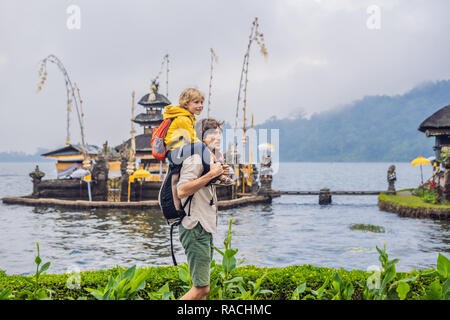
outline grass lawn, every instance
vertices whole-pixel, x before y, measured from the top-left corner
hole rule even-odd
[[[379,194],[379,200],[394,203],[403,206],[413,208],[421,208],[419,207],[425,208],[446,209],[450,209],[450,203],[440,204],[433,204],[426,202],[421,198],[413,195],[395,195],[384,193]],[[406,191],[411,191],[414,189],[404,189],[396,192],[399,193]]]

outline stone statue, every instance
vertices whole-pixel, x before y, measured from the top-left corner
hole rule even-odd
[[[396,193],[395,187],[396,175],[395,169],[395,165],[391,165],[387,171],[388,193]]]
[[[271,167],[272,161],[272,157],[269,155],[264,155],[262,158],[260,172],[260,188],[258,192],[258,194],[267,194],[271,192],[272,190],[272,175],[273,171]]]
[[[96,162],[92,170],[92,179],[96,181],[96,182],[105,181],[108,179],[109,166],[103,154],[99,154]]]
[[[108,150],[108,141],[104,141],[106,142],[103,144],[103,146],[101,153],[105,156],[103,157],[107,158],[109,153]]]
[[[109,166],[103,154],[100,153],[96,162],[92,170],[92,180],[95,182],[94,187],[93,195],[94,201],[107,201],[108,188],[107,183],[108,180]]]
[[[252,182],[251,193],[256,195],[260,187],[258,181],[258,177],[259,175],[258,170],[255,164],[252,164],[252,172],[251,176]]]
[[[36,167],[34,171],[29,174],[29,175],[32,179],[33,185],[33,191],[32,195],[36,197],[39,193],[38,186],[42,179],[45,175],[45,173],[39,170],[39,166],[37,164]]]

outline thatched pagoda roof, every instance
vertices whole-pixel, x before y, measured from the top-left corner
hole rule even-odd
[[[134,122],[139,124],[146,125],[159,125],[163,120],[163,114],[159,113],[149,114],[145,113],[141,113],[135,117]]]
[[[418,129],[419,131],[424,132],[431,131],[438,132],[440,131],[445,132],[450,129],[450,105],[449,105],[442,108],[423,121],[420,125]]]
[[[80,144],[71,144],[69,145],[40,155],[44,157],[67,156],[81,155],[82,153],[82,149]],[[101,150],[100,148],[94,145],[87,145],[85,146],[89,155],[98,155],[98,154]]]
[[[145,95],[139,100],[138,104],[139,104],[145,107],[158,107],[162,108],[166,106],[171,104],[171,103],[165,96],[154,91]]]
[[[152,134],[142,134],[136,136],[135,139],[136,152],[147,152],[151,153],[152,148],[151,147],[151,142]],[[115,147],[115,149],[118,153],[122,148],[122,146],[126,145],[129,149],[131,145],[131,138],[129,139],[123,143]]]

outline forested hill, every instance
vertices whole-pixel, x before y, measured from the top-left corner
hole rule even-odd
[[[422,84],[403,95],[389,96],[368,96],[351,104],[333,111],[315,114],[309,120],[301,117],[293,120],[283,119],[271,119],[257,127],[264,128],[278,128],[280,132],[280,161],[318,161],[322,162],[331,161],[365,162],[390,161],[410,161],[420,155],[427,157],[434,155],[432,148],[435,138],[427,138],[424,133],[417,130],[421,122],[441,108],[450,104],[450,80]]]

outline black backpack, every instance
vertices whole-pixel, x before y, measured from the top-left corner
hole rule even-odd
[[[202,159],[203,170],[202,175],[206,174],[210,168],[210,155],[206,146],[202,143],[201,145],[194,146],[194,144],[189,145],[180,150],[177,150],[167,157],[169,162],[168,171],[160,189],[158,199],[163,214],[170,226],[170,233],[171,253],[174,265],[177,266],[173,248],[173,228],[181,224],[182,219],[187,215],[190,216],[190,210],[191,204],[194,194],[189,196],[183,205],[177,193],[177,185],[183,161],[190,156],[194,154],[199,154]],[[188,205],[188,209],[187,214],[185,210]],[[174,222],[170,222],[169,220],[175,220]]]

